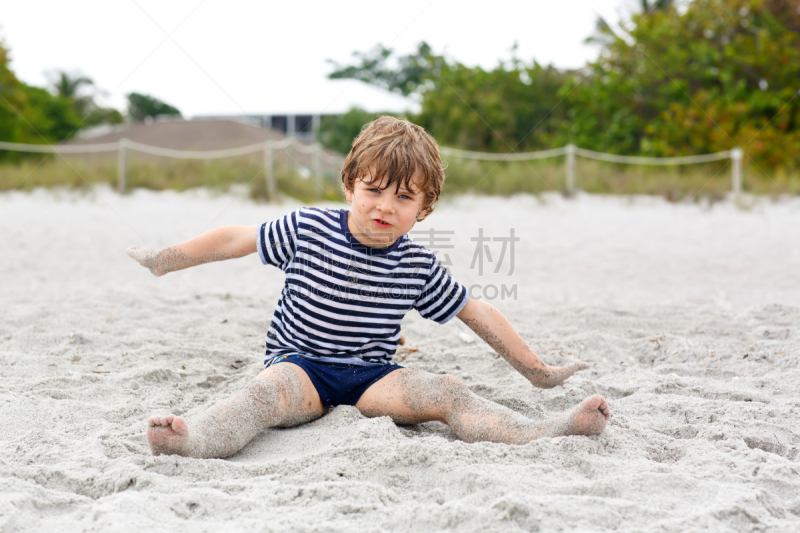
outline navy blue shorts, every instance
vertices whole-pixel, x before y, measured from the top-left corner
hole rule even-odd
[[[404,367],[396,364],[380,364],[358,365],[322,362],[316,361],[297,355],[291,355],[279,359],[271,364],[286,363],[292,363],[302,368],[310,379],[318,393],[324,406],[330,408],[339,405],[355,405],[366,390],[373,384],[393,371]]]

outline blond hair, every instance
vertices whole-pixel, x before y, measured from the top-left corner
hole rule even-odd
[[[401,186],[415,194],[418,186],[424,195],[422,207],[417,220],[421,220],[434,211],[445,180],[444,171],[445,167],[441,159],[436,141],[421,127],[406,120],[387,116],[381,116],[363,127],[361,132],[356,138],[342,168],[342,181],[345,191],[353,191],[355,183],[360,180],[388,180],[384,189],[396,183],[396,192],[400,190]],[[371,168],[375,174],[371,175]]]

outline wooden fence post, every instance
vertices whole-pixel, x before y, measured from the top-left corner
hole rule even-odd
[[[264,156],[265,178],[265,191],[267,200],[272,202],[276,200],[276,188],[274,170],[274,163],[273,144],[271,140],[268,140],[264,146]]]
[[[313,161],[313,170],[315,178],[317,181],[318,185],[322,186],[322,182],[323,180],[321,163],[322,149],[322,145],[318,143],[314,144]]]
[[[738,147],[731,150],[732,174],[732,188],[734,197],[734,201],[738,204],[741,198],[742,180],[742,167],[743,151]]]
[[[566,190],[568,195],[571,196],[575,194],[575,174],[575,145],[569,143],[566,147]]]
[[[127,187],[127,151],[128,139],[123,138],[119,140],[118,155],[118,178],[117,189],[120,194],[124,193]]]

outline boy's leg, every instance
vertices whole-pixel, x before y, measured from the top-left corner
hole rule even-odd
[[[390,373],[367,389],[355,406],[367,417],[389,416],[398,424],[410,424],[436,420],[447,423],[461,439],[467,442],[486,441],[514,444],[523,444],[540,437],[567,435],[592,435],[600,433],[604,428],[610,413],[607,403],[601,396],[595,395],[588,398],[571,411],[553,420],[542,422],[534,421],[505,407],[475,395],[460,379],[451,376],[434,374],[405,368]]]
[[[301,368],[291,363],[278,363],[261,372],[255,380],[233,396],[214,405],[188,423],[180,416],[153,417],[148,421],[147,436],[153,455],[173,454],[202,458],[220,458],[230,456],[238,451],[262,430],[271,427],[290,427],[316,419],[327,412],[313,384]]]

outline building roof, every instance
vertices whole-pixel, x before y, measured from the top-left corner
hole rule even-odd
[[[64,143],[69,145],[96,144],[116,142],[123,138],[147,145],[178,150],[188,150],[207,151],[241,147],[271,140],[279,141],[287,137],[279,131],[260,127],[236,120],[180,120],[161,120],[148,123],[123,124],[112,128],[96,128],[90,134]],[[297,166],[314,167],[314,155],[307,149],[297,149],[298,146],[308,147],[311,143],[297,138],[296,145],[276,151],[276,157],[284,162]],[[324,168],[337,172],[341,169],[342,154],[323,148],[321,162]],[[116,153],[111,153],[110,157],[116,157]],[[152,157],[143,154],[138,157]],[[248,157],[262,157],[256,154]]]

